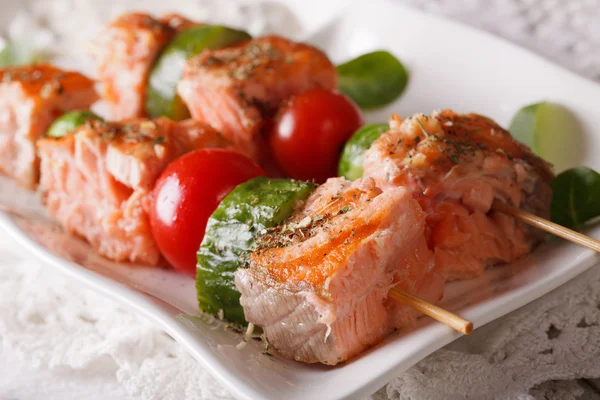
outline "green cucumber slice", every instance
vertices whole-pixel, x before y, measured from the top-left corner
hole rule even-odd
[[[243,309],[239,302],[240,295],[234,284],[234,272],[244,264],[244,255],[253,247],[255,235],[265,229],[283,222],[290,217],[298,202],[305,200],[316,187],[315,184],[287,179],[270,179],[263,177],[258,177],[236,187],[229,195],[225,197],[208,221],[205,235],[197,255],[198,260],[196,278],[196,284],[199,308],[210,314],[222,314],[227,321],[245,325]]]
[[[370,124],[362,127],[354,133],[352,137],[347,141],[341,154],[338,171],[339,176],[342,176],[349,180],[355,180],[363,176],[363,163],[366,151],[370,148],[373,142],[389,129],[389,124]]]
[[[578,229],[590,221],[600,216],[600,174],[592,169],[585,167],[576,167],[563,172],[555,177],[552,183],[553,196],[551,206],[551,220],[556,223],[569,228]]]
[[[363,109],[372,109],[384,106],[394,101],[402,94],[408,82],[408,72],[401,62],[387,51],[375,51],[361,56],[337,66],[340,91],[351,98]]]
[[[7,41],[4,46],[0,51],[0,67],[31,65],[47,61],[47,56],[34,47],[34,46],[30,41],[24,40],[19,40],[17,41]]]
[[[146,96],[146,111],[150,117],[155,118],[161,116],[166,116],[172,119],[179,120],[189,118],[189,113],[185,105],[177,93],[176,88],[181,77],[183,68],[186,61],[193,56],[207,49],[213,50],[219,48],[229,46],[252,38],[248,33],[223,26],[214,26],[209,25],[189,28],[182,31],[168,44],[156,61],[149,75]]]
[[[78,110],[74,111],[71,111],[64,114],[53,122],[47,132],[47,137],[59,138],[63,137],[69,132],[82,125],[89,120],[102,120],[102,118],[88,110]]]

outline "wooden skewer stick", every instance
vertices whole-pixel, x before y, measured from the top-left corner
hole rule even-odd
[[[581,245],[597,252],[600,252],[600,241],[587,236],[547,220],[538,216],[498,201],[495,201],[492,208],[495,210],[511,216],[537,228],[556,235],[574,243]],[[457,315],[443,309],[400,289],[392,288],[389,293],[390,297],[399,302],[407,305],[465,334],[469,334],[473,328],[473,324]]]
[[[572,242],[588,248],[597,252],[600,252],[600,241],[567,228],[530,213],[497,201],[495,201],[492,208],[497,211],[510,215],[530,225],[563,238]]]
[[[470,334],[473,329],[473,323],[462,318],[461,317],[405,291],[397,288],[393,288],[388,292],[391,298],[437,320],[466,335]]]
[[[392,288],[389,292],[390,297],[397,301],[402,303],[451,327],[456,330],[465,334],[469,334],[473,328],[473,324],[457,315],[452,313],[409,293],[397,288]],[[0,205],[0,211],[6,212],[10,214],[17,215],[15,211],[1,204]]]

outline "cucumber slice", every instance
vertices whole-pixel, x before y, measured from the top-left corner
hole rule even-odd
[[[396,100],[403,93],[408,81],[408,72],[400,61],[387,51],[376,51],[358,57],[343,64],[337,66],[340,91],[352,99],[363,109],[379,108]]]
[[[568,228],[579,229],[588,222],[600,216],[600,174],[592,169],[585,167],[575,167],[560,174],[553,180],[552,185],[553,194],[551,206],[551,219],[552,221]]]
[[[581,144],[583,133],[580,124],[569,110],[559,105],[547,102],[540,102],[522,108],[514,117],[510,125],[509,130],[516,139],[529,146],[536,154],[552,163],[556,172],[560,172],[577,165],[582,156],[582,148]]]
[[[355,180],[363,176],[363,163],[366,151],[369,149],[373,142],[389,129],[389,124],[370,124],[362,127],[357,131],[353,135],[346,143],[342,152],[340,159],[338,171],[339,175],[344,177],[349,180]]]
[[[69,132],[82,125],[89,120],[102,120],[102,118],[88,110],[79,110],[75,111],[71,111],[64,114],[60,117],[56,119],[47,131],[47,137],[59,138],[63,137]]]
[[[7,41],[4,46],[0,51],[0,67],[31,65],[45,62],[47,57],[37,49],[34,46],[30,41],[24,40],[20,40],[16,41]]]
[[[187,59],[207,49],[213,50],[219,48],[229,46],[252,38],[248,33],[222,26],[199,26],[186,29],[179,33],[166,47],[156,61],[149,75],[146,96],[146,110],[149,116],[153,118],[161,116],[166,116],[176,120],[181,120],[189,117],[189,113],[185,105],[176,93],[176,87],[181,77],[183,68]]]
[[[223,309],[223,316],[230,322],[245,324],[243,309],[239,302],[240,295],[234,284],[234,272],[244,264],[245,253],[252,248],[256,234],[265,229],[283,222],[290,217],[298,201],[304,201],[316,187],[316,184],[286,179],[270,179],[263,177],[258,177],[236,187],[229,195],[225,197],[208,221],[205,235],[197,255],[198,262],[197,267],[196,284],[199,306],[205,313],[218,314]]]

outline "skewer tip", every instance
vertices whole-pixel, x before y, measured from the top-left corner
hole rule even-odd
[[[472,322],[468,321],[467,322],[467,323],[462,331],[463,334],[468,335],[472,332],[474,327]]]
[[[397,301],[423,313],[424,314],[429,316],[466,335],[470,334],[473,329],[473,323],[461,317],[412,294],[395,287],[390,289],[389,293],[390,297]]]

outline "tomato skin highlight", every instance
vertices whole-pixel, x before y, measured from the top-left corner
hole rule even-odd
[[[345,143],[364,122],[359,109],[348,97],[336,91],[321,89],[313,89],[291,98],[287,104],[281,108],[276,118],[273,130],[270,135],[269,142],[275,159],[282,170],[290,177],[301,180],[314,180],[321,183],[330,177],[337,175],[337,166],[341,151]]]
[[[239,184],[258,176],[265,176],[264,171],[256,164],[245,156],[231,150],[219,149],[201,149],[178,158],[165,169],[155,184],[150,206],[150,223],[153,236],[159,249],[164,257],[176,270],[194,276],[196,271],[196,253],[204,236],[207,221],[222,199]]]

